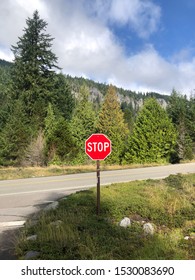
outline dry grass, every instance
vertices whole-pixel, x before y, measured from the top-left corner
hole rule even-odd
[[[96,171],[96,162],[92,162],[94,163],[90,165],[84,165],[64,166],[60,166],[54,165],[47,167],[12,167],[2,168],[0,166],[0,180],[19,179],[24,178],[43,177],[61,175],[72,174],[79,173],[92,172]],[[138,164],[130,165],[108,165],[103,162],[101,164],[101,170],[116,170],[132,168],[136,168],[153,166],[157,166],[159,164],[152,164],[142,165]]]

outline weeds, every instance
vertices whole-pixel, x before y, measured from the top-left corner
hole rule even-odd
[[[101,215],[97,218],[95,209],[96,199],[96,189],[92,189],[84,191],[68,196],[66,200],[61,200],[58,208],[47,213],[43,212],[40,216],[36,225],[26,226],[23,230],[16,249],[19,257],[23,258],[26,252],[30,250],[35,250],[40,252],[39,259],[195,259],[195,207],[193,203],[195,199],[194,185],[195,179],[195,175],[181,176],[179,174],[179,178],[173,177],[164,180],[152,181],[151,180],[117,184],[101,188]],[[143,222],[149,222],[155,223],[155,234],[152,236],[144,236],[142,227]],[[126,229],[118,227],[119,221],[125,216],[130,218],[132,222],[130,227]],[[37,240],[33,241],[27,241],[26,237],[30,234],[37,234]],[[183,239],[186,236],[190,236],[188,240]],[[56,224],[56,220],[61,222]]]

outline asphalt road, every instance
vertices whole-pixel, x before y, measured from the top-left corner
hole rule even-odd
[[[15,228],[22,225],[30,214],[37,212],[49,203],[69,194],[82,189],[86,189],[95,186],[97,182],[96,176],[96,172],[88,173],[69,175],[35,178],[12,180],[8,180],[0,181],[0,233],[6,229],[11,228]],[[195,173],[195,163],[190,163],[186,164],[172,165],[164,166],[122,170],[110,171],[101,171],[101,185],[103,185],[120,182],[124,182],[136,180],[164,178],[171,174],[184,173]]]

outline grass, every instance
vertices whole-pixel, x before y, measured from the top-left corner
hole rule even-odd
[[[93,164],[85,165],[62,166],[55,165],[47,167],[0,167],[0,180],[20,179],[25,178],[42,177],[51,176],[62,175],[79,173],[90,172],[96,171],[96,163],[94,162]],[[136,165],[107,165],[103,163],[101,165],[101,170],[112,170],[132,168],[136,168],[152,166],[157,166],[158,164]]]
[[[43,177],[61,175],[71,174],[83,172],[90,172],[95,170],[95,165],[77,166],[62,166],[52,165],[54,166],[44,167],[14,167],[0,168],[0,180],[17,179],[28,178],[39,177]]]
[[[85,260],[94,259],[110,259],[114,260],[137,259],[154,259],[158,260],[163,259],[185,259],[183,260],[195,259],[195,174],[189,175],[172,175],[163,180],[150,180],[116,184],[109,185],[101,188],[101,215],[96,217],[96,189],[94,188],[71,195],[61,200],[58,209],[40,213],[35,225],[33,221],[29,220],[21,233],[17,243],[16,250],[19,259],[23,259],[27,251],[34,250],[40,252],[38,259],[81,259]],[[151,236],[144,235],[143,230],[143,221],[154,223],[155,230],[155,234]],[[125,229],[118,226],[119,222],[124,217],[128,217],[132,220],[131,227]],[[37,239],[33,241],[27,240],[27,237],[32,234],[37,234]],[[183,239],[186,236],[190,236],[188,240]]]

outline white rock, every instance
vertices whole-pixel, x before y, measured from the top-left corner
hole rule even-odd
[[[36,251],[30,251],[28,252],[27,252],[25,256],[25,260],[30,260],[28,259],[36,258],[40,253]]]
[[[145,223],[143,226],[144,233],[147,235],[153,235],[154,233],[154,226],[150,223]]]
[[[130,226],[131,226],[131,222],[129,218],[127,217],[126,217],[120,221],[119,226],[126,228]]]
[[[45,207],[44,210],[44,211],[48,211],[52,209],[53,210],[54,210],[58,207],[59,203],[58,201],[55,201]]]
[[[27,236],[27,240],[33,241],[37,239],[37,235],[32,235],[28,237]]]

